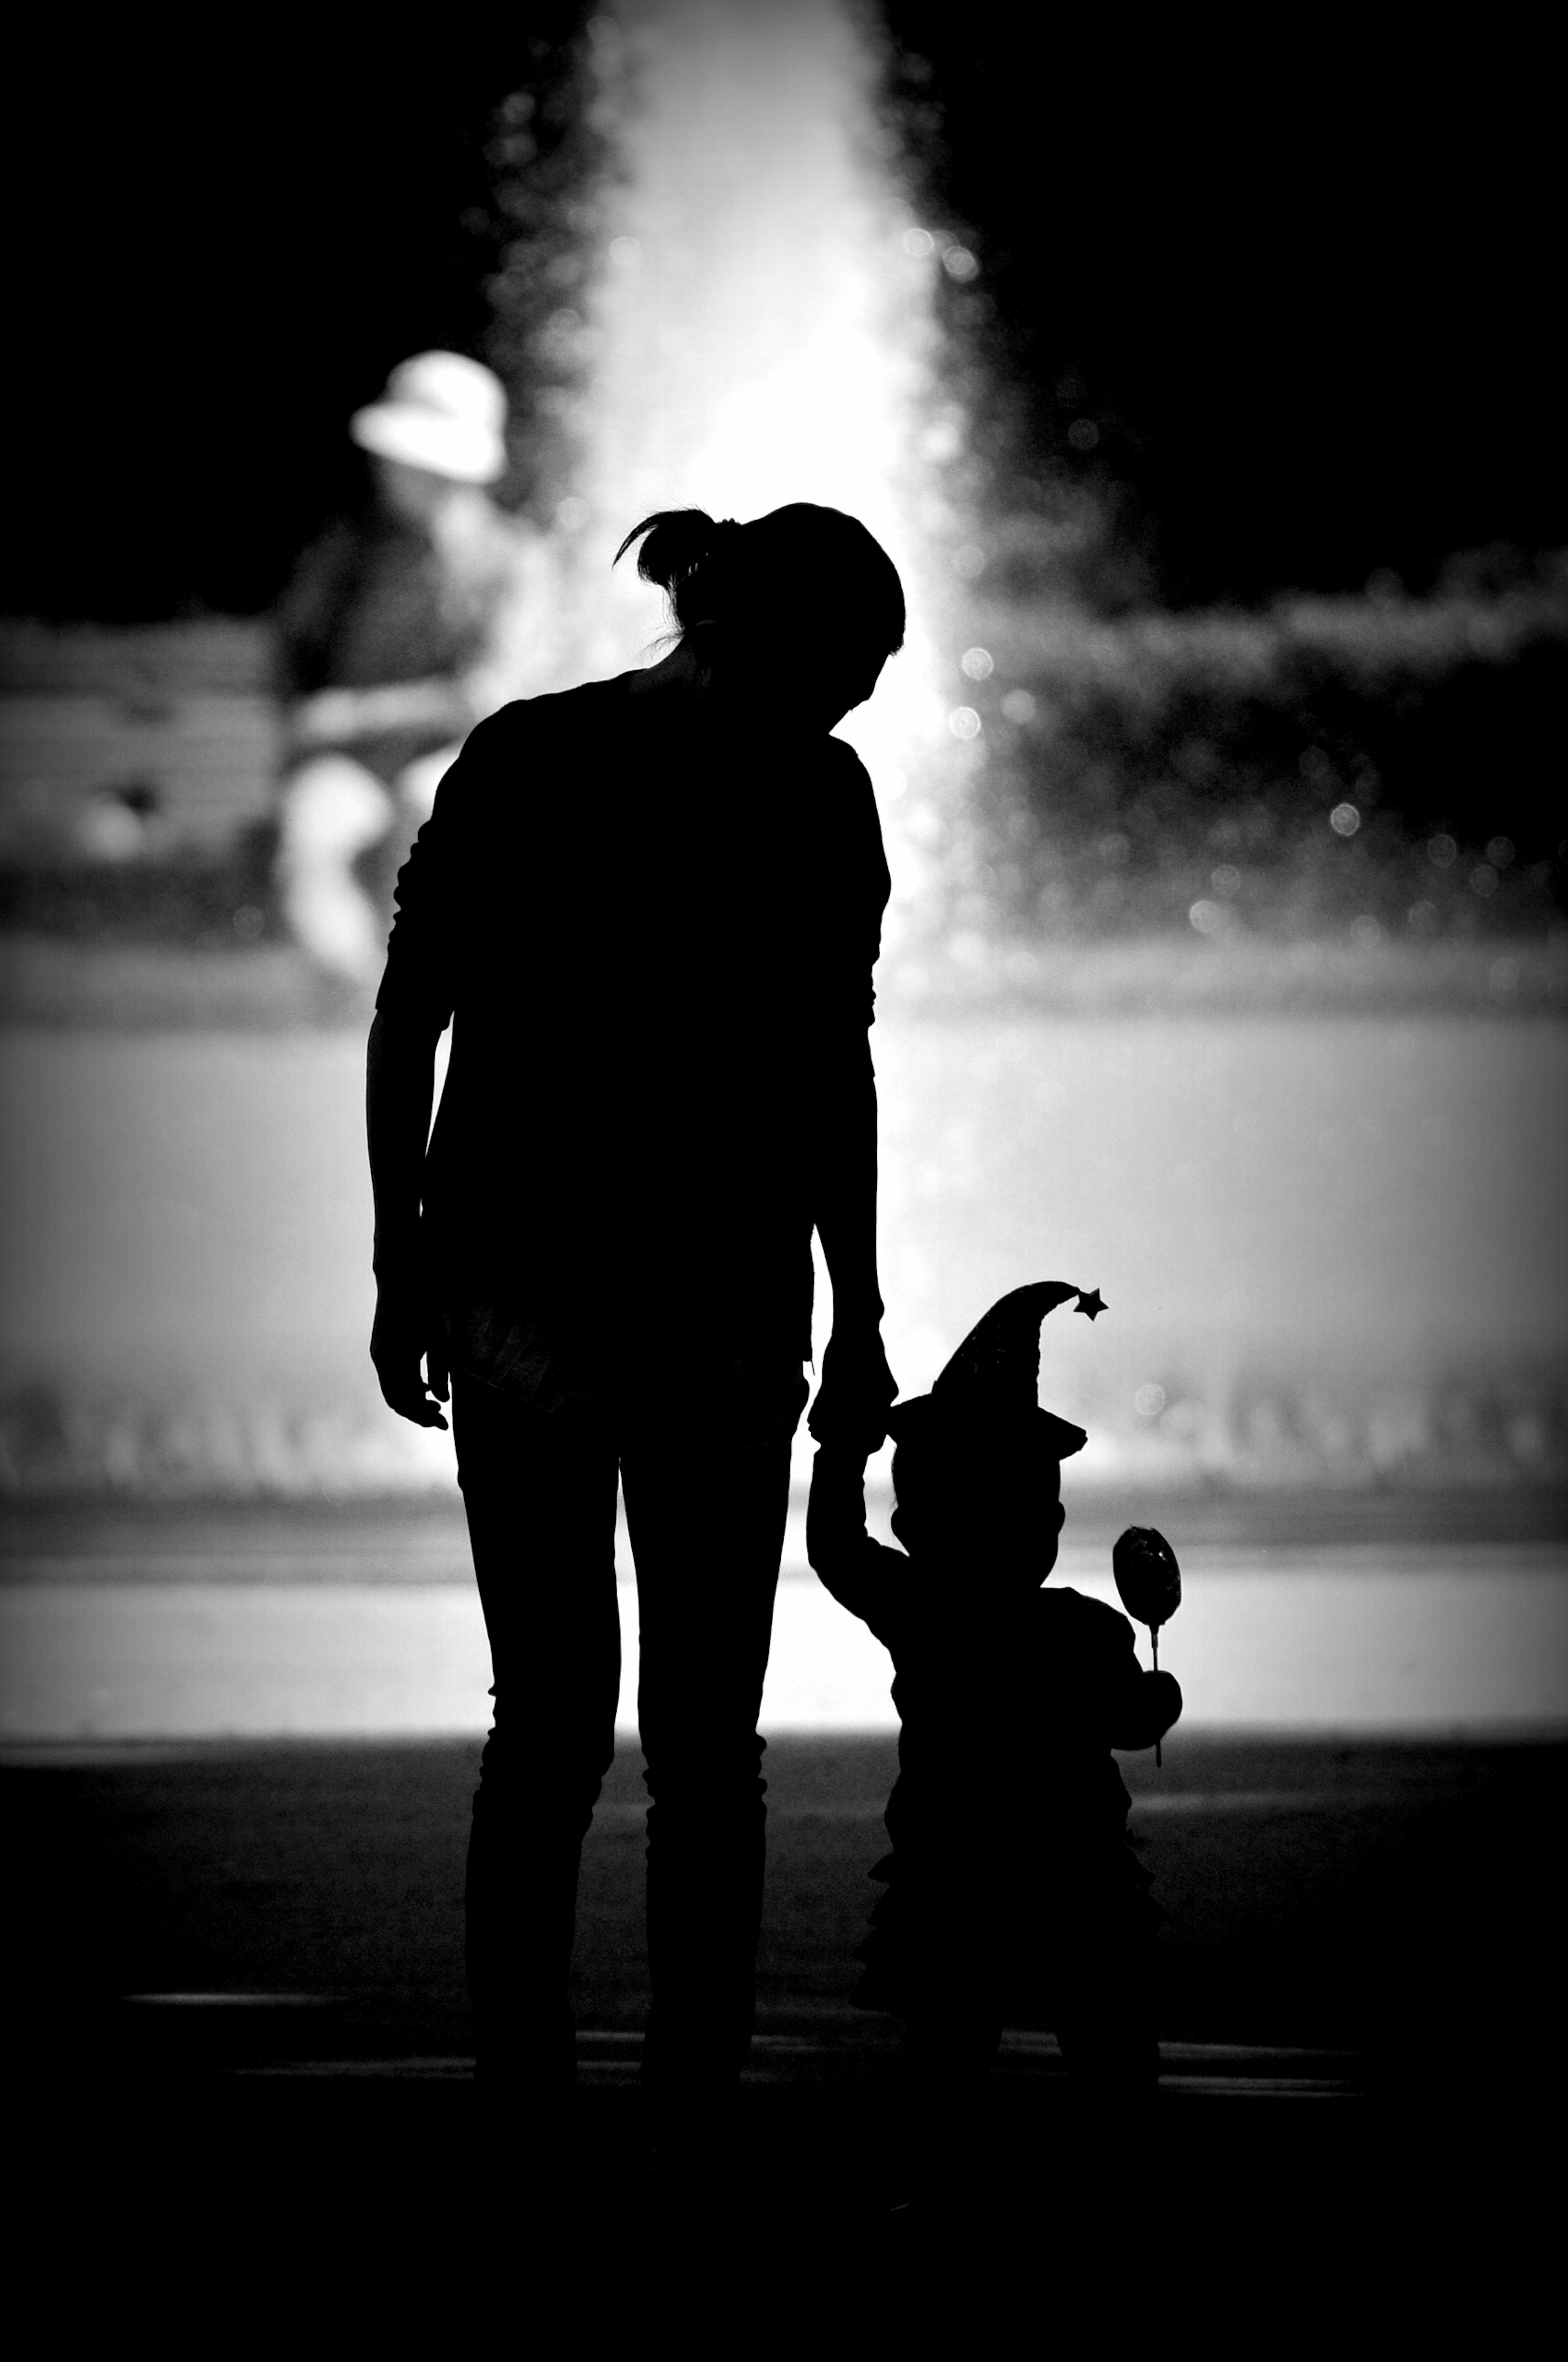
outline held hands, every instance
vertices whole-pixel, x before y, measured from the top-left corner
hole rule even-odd
[[[422,1427],[445,1429],[448,1423],[438,1406],[450,1398],[450,1368],[444,1320],[430,1293],[417,1279],[401,1276],[380,1281],[369,1351],[385,1401],[400,1416]]]
[[[809,1433],[818,1443],[848,1447],[868,1458],[885,1440],[885,1413],[898,1395],[897,1384],[889,1369],[878,1328],[874,1324],[849,1331],[836,1330],[825,1352],[822,1380],[806,1421]]]

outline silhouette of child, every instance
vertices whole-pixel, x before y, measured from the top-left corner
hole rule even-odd
[[[917,2107],[916,2130],[953,2165],[1005,2025],[1054,2027],[1075,2082],[1123,2101],[1152,2091],[1158,2070],[1153,2008],[1153,1942],[1161,1915],[1127,1838],[1128,1795],[1110,1750],[1150,1748],[1180,1715],[1177,1681],[1138,1668],[1131,1623],[1114,1609],[1066,1588],[1046,1592],[1062,1522],[1059,1464],[1087,1440],[1083,1431],[1036,1407],[1040,1319],[1075,1294],[1091,1319],[1100,1301],[1060,1283],[1040,1283],[1003,1297],[966,1339],[928,1395],[892,1409],[895,1532],[907,1556],[866,1534],[862,1451],[828,1440],[816,1455],[808,1514],[808,1554],[824,1585],[890,1650],[901,1726],[899,1772],[884,1817],[894,1850],[870,1874],[887,1888],[873,1910],[856,2003],[903,2016]]]

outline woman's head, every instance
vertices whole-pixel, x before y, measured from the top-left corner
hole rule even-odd
[[[897,569],[866,527],[839,510],[795,502],[748,524],[715,520],[698,509],[663,512],[643,520],[622,543],[617,559],[639,539],[638,574],[665,590],[683,638],[715,673],[740,679],[788,667],[814,705],[836,707],[828,724],[870,695],[883,664],[902,644],[906,617]]]

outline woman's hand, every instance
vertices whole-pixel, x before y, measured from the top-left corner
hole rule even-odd
[[[898,1395],[897,1384],[888,1365],[879,1329],[870,1325],[845,1332],[836,1329],[825,1352],[822,1381],[807,1419],[808,1431],[818,1443],[841,1445],[869,1457],[885,1440],[885,1413]]]
[[[400,1416],[420,1426],[445,1429],[448,1423],[438,1406],[450,1398],[450,1367],[444,1319],[429,1291],[416,1280],[401,1279],[380,1282],[369,1350],[385,1401]]]

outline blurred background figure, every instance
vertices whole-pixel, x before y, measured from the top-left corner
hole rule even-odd
[[[506,394],[488,369],[453,351],[418,353],[393,370],[381,400],[354,414],[348,432],[369,458],[370,482],[360,512],[337,517],[305,554],[277,611],[280,682],[288,708],[278,860],[279,900],[290,932],[322,969],[352,984],[374,978],[384,954],[393,882],[411,838],[431,809],[438,781],[478,713],[475,679],[488,647],[510,579],[510,531],[486,490],[506,469]]]

